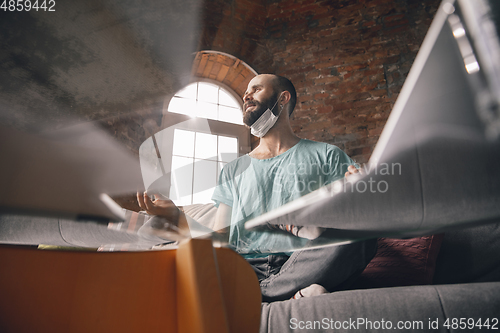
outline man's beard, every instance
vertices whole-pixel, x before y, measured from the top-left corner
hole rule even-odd
[[[243,123],[249,127],[255,123],[259,118],[268,108],[272,110],[273,106],[274,104],[275,106],[278,96],[277,92],[268,99],[263,101],[262,103],[255,100],[245,102],[244,105],[243,119]],[[253,111],[246,111],[247,105],[254,105],[256,106]]]

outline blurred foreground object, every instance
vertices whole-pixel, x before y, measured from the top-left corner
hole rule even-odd
[[[104,253],[53,251],[44,251],[4,246],[0,247],[0,259],[3,271],[0,277],[0,311],[2,315],[0,321],[0,331],[6,332],[157,332],[258,332],[260,321],[260,290],[257,278],[249,264],[233,251],[223,248],[213,249],[210,240],[190,240],[181,244],[177,250],[128,253]]]
[[[127,193],[133,193],[143,186],[138,161],[113,139],[102,131],[90,124],[81,124],[45,134],[32,134],[9,128],[0,127],[0,157],[0,210],[2,214],[8,213],[57,216],[73,219],[95,219],[120,220],[124,217],[121,208],[107,195],[117,195]]]

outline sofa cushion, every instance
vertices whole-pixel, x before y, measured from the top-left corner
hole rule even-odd
[[[183,206],[184,213],[202,225],[208,228],[213,229],[215,224],[215,217],[217,212],[217,208],[212,202],[207,204],[195,204]]]
[[[498,222],[453,230],[453,231],[446,232],[437,261],[434,284],[464,283],[477,282],[500,281],[500,223]]]
[[[443,234],[415,238],[409,239],[401,239],[379,238],[377,253],[353,285],[355,289],[419,285],[432,284],[437,258],[443,237]]]
[[[500,305],[500,282],[470,284],[431,286],[416,286],[376,289],[342,291],[280,302],[262,303],[260,333],[278,332],[282,333],[315,332],[421,332],[447,332],[459,330],[448,330],[443,325],[448,317],[451,325],[452,318],[473,318],[475,324],[484,322],[488,318],[497,318]],[[414,329],[397,329],[398,320],[405,325],[411,324]],[[483,332],[487,329],[476,326],[468,332]],[[318,325],[311,329],[306,329],[307,325]],[[386,323],[386,330],[380,326],[382,322]],[[436,321],[440,324],[436,327],[432,326]],[[389,330],[389,321],[392,325]]]

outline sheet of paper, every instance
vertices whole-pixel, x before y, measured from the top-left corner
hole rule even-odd
[[[81,124],[64,130],[47,134],[35,134],[18,131],[11,128],[0,128],[0,157],[0,208],[2,212],[42,215],[49,215],[73,218],[100,218],[116,220],[122,218],[115,204],[107,195],[116,195],[134,193],[143,187],[138,159],[134,157],[104,132],[90,124]]]

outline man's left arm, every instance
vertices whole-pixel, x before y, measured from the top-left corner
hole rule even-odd
[[[349,176],[353,174],[360,173],[360,169],[359,169],[355,166],[353,165],[351,165],[348,167],[348,171],[346,171],[344,176],[347,178]]]
[[[326,181],[324,185],[328,185],[328,184],[340,179],[347,177],[355,173],[359,173],[359,167],[354,160],[349,157],[346,153],[336,146],[328,145],[327,148],[327,161],[330,165],[330,177]]]

